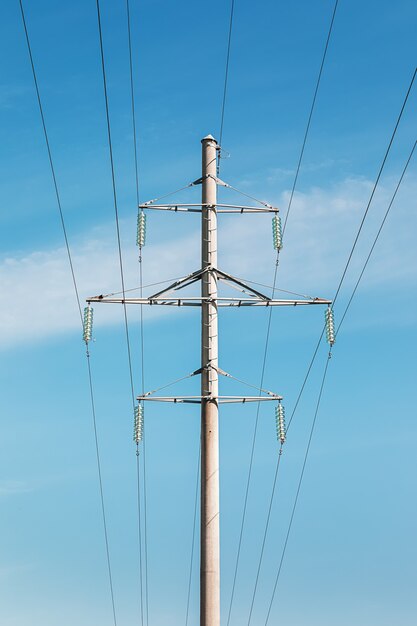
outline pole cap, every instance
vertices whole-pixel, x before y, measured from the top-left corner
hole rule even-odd
[[[206,141],[212,141],[216,143],[217,145],[217,140],[210,134],[206,136],[201,140],[202,143]]]

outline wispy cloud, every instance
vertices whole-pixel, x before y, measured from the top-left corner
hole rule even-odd
[[[10,480],[0,480],[0,498],[5,497],[26,493],[32,491],[32,487],[27,483],[22,481]]]
[[[286,235],[279,277],[279,287],[313,295],[331,296],[344,265],[371,189],[371,184],[368,180],[349,178],[329,189],[313,188],[308,192],[295,195]],[[0,280],[7,303],[0,309],[1,346],[5,349],[20,342],[36,340],[79,329],[80,325],[65,248],[31,252],[24,256],[9,256],[0,263]],[[417,280],[417,261],[409,208],[415,205],[416,185],[408,182],[403,186],[376,254],[376,261],[370,265],[365,285],[374,287],[382,284],[385,289]],[[238,216],[220,219],[219,244],[219,265],[230,273],[265,282],[270,281],[274,257],[270,240],[271,223],[269,217]],[[104,224],[71,247],[81,299],[99,293],[107,293],[120,289],[120,278],[113,231]],[[146,282],[151,283],[172,276],[184,275],[195,269],[195,261],[198,256],[199,238],[197,232],[158,244],[150,243],[146,250]],[[385,187],[380,189],[353,261],[347,284],[356,279],[395,184],[386,182]],[[137,251],[132,243],[124,247],[126,288],[137,286]],[[118,307],[107,306],[100,311],[100,324],[111,324],[120,319]],[[289,192],[285,192],[278,200],[279,206],[286,206]]]

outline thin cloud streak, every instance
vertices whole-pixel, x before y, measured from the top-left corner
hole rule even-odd
[[[349,178],[329,189],[313,188],[306,193],[296,193],[282,253],[278,287],[316,296],[330,297],[347,256],[371,187],[371,181]],[[0,309],[0,348],[6,349],[21,342],[42,340],[59,334],[79,330],[79,321],[64,247],[56,249],[33,252],[24,256],[9,256],[0,263],[0,281],[6,304]],[[367,273],[362,289],[379,288],[388,289],[415,282],[417,277],[417,262],[410,221],[410,208],[416,195],[415,184],[405,181],[383,236]],[[270,219],[266,216],[227,216],[219,220],[219,266],[227,272],[249,279],[268,283],[275,257],[272,249]],[[93,231],[80,243],[71,246],[77,280],[81,298],[120,290],[120,279],[112,230],[104,226]],[[195,269],[199,246],[199,235],[196,231],[176,239],[146,246],[146,284],[186,274]],[[393,185],[387,183],[380,189],[345,285],[352,284],[359,271],[391,194]],[[137,264],[137,250],[133,244],[123,246],[126,288],[136,287],[138,283]],[[120,321],[119,307],[107,306],[100,309],[100,324],[110,325]],[[278,206],[285,206],[287,191],[279,199]],[[154,308],[149,319],[155,319],[155,313],[162,313]]]

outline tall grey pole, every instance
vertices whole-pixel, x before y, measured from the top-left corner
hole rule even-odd
[[[217,197],[216,164],[218,144],[210,134],[202,140],[202,269],[208,268],[202,278],[202,297],[210,299],[202,301],[201,362],[202,371],[201,380],[201,395],[216,398],[202,400],[201,411],[201,508],[200,615],[200,626],[220,626],[220,545],[219,522],[219,449],[218,426],[218,324],[217,295],[217,277],[212,269],[217,267],[217,214],[216,209]]]

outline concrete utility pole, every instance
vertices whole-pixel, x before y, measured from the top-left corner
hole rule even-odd
[[[202,177],[186,186],[191,187],[202,184],[202,201],[196,204],[159,204],[160,197],[138,206],[141,211],[138,217],[138,244],[141,250],[145,242],[145,211],[166,211],[200,213],[202,218],[201,240],[202,264],[200,268],[148,297],[119,297],[115,294],[94,296],[87,299],[88,305],[85,311],[84,338],[86,342],[91,340],[92,313],[91,303],[113,303],[157,306],[201,307],[201,366],[188,376],[201,375],[201,395],[158,396],[155,390],[144,393],[137,398],[139,404],[135,409],[135,440],[137,445],[141,442],[145,401],[201,404],[201,525],[200,592],[200,626],[220,626],[220,558],[219,515],[219,470],[218,409],[220,403],[239,403],[272,401],[278,404],[278,436],[282,444],[285,440],[285,426],[281,402],[282,396],[262,388],[256,396],[219,395],[218,376],[234,377],[218,367],[218,307],[301,306],[331,304],[331,301],[320,298],[275,299],[262,293],[249,284],[217,268],[217,218],[219,214],[273,214],[274,248],[280,250],[282,237],[279,223],[278,209],[260,200],[253,199],[259,206],[217,203],[217,184],[240,192],[216,176],[216,166],[218,145],[215,139],[210,135],[202,139]],[[201,280],[201,291],[199,295],[181,296],[179,291],[194,284]],[[218,295],[218,281],[241,292],[236,296]]]
[[[220,626],[220,548],[219,525],[219,451],[218,428],[218,325],[217,288],[217,275],[215,271],[217,267],[217,190],[216,169],[218,145],[215,139],[210,135],[202,139],[202,269],[207,271],[202,275],[201,286],[202,303],[201,310],[201,398],[210,397],[201,401],[201,513],[200,612],[200,626]]]

